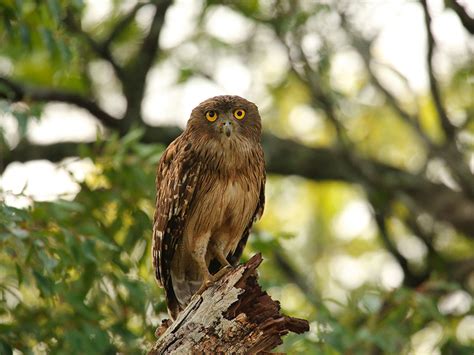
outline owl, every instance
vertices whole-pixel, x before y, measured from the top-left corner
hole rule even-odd
[[[184,309],[195,293],[200,292],[237,264],[247,241],[252,224],[262,215],[264,207],[265,167],[261,139],[261,119],[256,104],[238,96],[216,96],[203,102],[193,109],[184,132],[170,144],[163,154],[157,167],[156,186],[157,191],[153,230],[152,255],[156,278],[165,291],[169,313],[173,320]]]

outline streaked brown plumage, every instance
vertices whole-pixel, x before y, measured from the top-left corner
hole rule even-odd
[[[185,130],[165,151],[158,165],[156,182],[157,195],[153,229],[153,263],[157,280],[165,289],[169,313],[173,319],[187,305],[191,298],[203,285],[213,281],[218,270],[224,267],[238,263],[253,223],[263,213],[264,203],[265,170],[261,138],[261,120],[256,105],[238,96],[217,96],[204,101],[193,110]]]

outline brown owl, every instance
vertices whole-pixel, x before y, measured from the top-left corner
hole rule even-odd
[[[261,119],[256,105],[238,96],[216,96],[205,101],[193,109],[185,130],[165,151],[158,165],[156,183],[157,190],[156,207],[154,218],[152,256],[157,280],[165,290],[170,316],[174,319],[189,302],[192,296],[220,277],[227,269],[237,264],[247,241],[253,222],[261,216],[264,206],[265,167],[261,139]]]

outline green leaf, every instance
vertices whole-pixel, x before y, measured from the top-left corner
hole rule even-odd
[[[89,239],[82,243],[82,244],[81,248],[85,257],[90,261],[91,261],[97,264],[98,260],[95,253],[95,242]]]
[[[29,116],[28,112],[25,112],[16,110],[12,112],[18,123],[20,135],[21,137],[25,136],[25,135],[27,131],[28,120]]]
[[[16,271],[18,286],[20,286],[23,282],[23,272],[19,264],[17,263],[15,263],[15,267]]]
[[[188,81],[194,74],[195,72],[193,68],[181,68],[179,74],[177,81],[178,84],[184,83]]]
[[[69,46],[67,46],[63,39],[58,39],[56,43],[57,47],[58,48],[61,55],[62,60],[66,63],[70,63],[73,57],[73,54]]]
[[[42,262],[43,266],[44,267],[42,268],[48,272],[54,271],[52,270],[58,265],[59,261],[48,256],[44,251],[45,250],[39,250],[38,252],[38,256]]]
[[[53,37],[52,33],[48,28],[42,27],[39,30],[43,42],[47,48],[50,53],[53,54],[55,50],[55,41]]]
[[[85,306],[84,301],[81,297],[81,295],[74,294],[69,292],[66,296],[69,305],[71,305],[78,314],[80,316],[81,316],[90,321],[97,321],[101,319],[101,315],[97,313],[92,309],[86,305]]]
[[[29,28],[24,24],[21,24],[19,29],[20,31],[20,36],[21,40],[25,46],[31,46],[31,37]]]
[[[13,350],[11,346],[7,343],[0,339],[0,354],[5,355],[11,355],[13,354]]]
[[[20,239],[25,239],[29,237],[29,233],[27,230],[17,227],[12,227],[8,229],[11,233],[14,236]]]
[[[47,0],[48,7],[52,16],[56,23],[56,24],[60,23],[61,15],[61,9],[58,1],[56,0]]]
[[[34,269],[33,273],[37,286],[39,289],[43,297],[49,297],[53,295],[54,293],[54,284],[52,280],[47,277],[43,276],[42,274],[35,270]]]

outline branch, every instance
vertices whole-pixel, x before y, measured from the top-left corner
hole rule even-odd
[[[423,142],[430,147],[434,146],[428,137],[419,125],[420,119],[417,115],[411,115],[408,111],[404,110],[398,100],[387,88],[382,85],[371,66],[372,58],[370,51],[372,41],[367,40],[361,35],[350,25],[345,13],[339,10],[339,14],[343,28],[351,40],[354,47],[358,52],[362,59],[366,70],[369,75],[371,81],[379,91],[383,94],[386,99],[388,104],[397,115],[407,124],[412,127]]]
[[[425,22],[425,26],[427,35],[427,44],[428,48],[426,62],[427,60],[430,88],[431,92],[434,102],[436,110],[440,119],[441,124],[446,135],[449,140],[453,140],[455,133],[455,128],[450,121],[443,105],[437,81],[434,74],[433,63],[433,59],[434,49],[435,43],[433,34],[431,30],[431,18],[427,4],[427,0],[420,0],[423,10]]]
[[[282,343],[281,337],[291,332],[300,334],[309,330],[309,325],[306,320],[285,316],[280,313],[280,305],[261,289],[258,283],[257,268],[263,260],[259,253],[253,257],[245,265],[240,265],[208,289],[201,295],[195,296],[187,307],[170,326],[166,320],[156,333],[161,334],[149,354],[195,353],[204,353],[253,354],[270,351]]]
[[[435,248],[433,244],[434,240],[434,234],[433,227],[431,227],[429,232],[420,226],[417,220],[417,213],[416,209],[412,213],[404,222],[407,227],[422,241],[427,248],[428,252],[426,270],[430,270],[431,273],[445,273],[447,278],[450,280],[454,280],[458,282],[469,292],[469,286],[466,285],[469,277],[474,270],[474,258],[470,258],[457,260],[447,260],[445,256],[439,253]]]
[[[102,149],[96,142],[61,142],[45,145],[37,144],[33,144],[23,139],[13,150],[8,150],[2,153],[2,160],[3,166],[0,166],[0,175],[8,165],[13,162],[25,162],[33,160],[37,160],[46,159],[52,162],[58,162],[68,157],[78,156],[78,148],[82,145],[90,147],[92,149]],[[171,143],[182,131],[177,127],[169,126],[151,127],[147,126],[145,133],[141,140],[144,143],[161,143],[167,145]],[[106,144],[105,140],[102,147]]]
[[[307,82],[312,94],[313,103],[320,105],[326,113],[328,118],[334,126],[340,141],[344,144],[344,143],[348,142],[348,139],[345,128],[340,121],[336,114],[335,108],[336,104],[329,93],[323,87],[321,77],[313,70],[307,57],[302,48],[301,41],[298,46],[300,57],[303,64],[304,76],[299,74],[300,79]],[[295,67],[290,58],[290,62],[295,73],[298,73]],[[290,54],[289,47],[288,49],[288,55]]]
[[[474,18],[471,18],[467,12],[466,13],[466,9],[455,0],[448,0],[447,2],[447,6],[455,11],[465,29],[471,34],[474,35]]]
[[[467,258],[461,260],[450,263],[447,269],[451,270],[450,275],[451,279],[459,282],[468,284],[469,277],[474,271],[474,258]],[[469,289],[469,286],[466,288]]]
[[[109,48],[112,43],[125,29],[134,19],[137,12],[144,6],[150,4],[149,2],[138,2],[131,10],[118,21],[110,32],[107,38],[102,41],[101,45],[106,48]]]
[[[93,38],[90,34],[86,32],[82,29],[80,24],[76,21],[73,10],[68,7],[66,17],[64,20],[64,24],[73,32],[77,34],[84,39],[95,53],[101,58],[105,60],[110,63],[116,75],[120,80],[124,80],[124,75],[123,68],[116,62],[115,58],[111,54],[109,46],[104,43],[100,43]]]
[[[136,55],[126,67],[126,77],[122,84],[124,93],[127,100],[127,108],[124,117],[126,124],[130,125],[134,121],[141,121],[141,104],[144,94],[147,74],[151,67],[159,51],[158,40],[163,25],[166,12],[168,8],[171,4],[170,0],[155,1],[155,11],[149,31],[143,40],[139,49]]]
[[[385,247],[392,255],[397,261],[402,269],[404,273],[404,284],[409,287],[413,288],[417,287],[429,278],[429,273],[425,272],[423,274],[419,275],[414,274],[410,269],[407,259],[403,257],[389,237],[386,222],[386,218],[384,214],[379,210],[375,208],[377,205],[373,204],[375,211],[375,220],[378,226],[381,238]]]
[[[163,25],[166,12],[171,3],[169,0],[157,0],[155,6],[155,11],[149,31],[144,39],[136,56],[131,66],[137,71],[133,71],[133,74],[138,80],[143,81],[157,54],[159,48],[158,43],[158,39]]]
[[[117,22],[110,32],[106,39],[102,41],[97,41],[88,33],[84,31],[74,18],[74,14],[70,11],[68,11],[64,22],[69,28],[71,30],[84,38],[91,48],[102,58],[111,64],[117,76],[121,81],[125,80],[125,74],[122,67],[117,63],[110,50],[110,47],[115,39],[118,37],[133,20],[136,14],[143,6],[151,4],[150,2],[138,2],[132,9],[119,20]]]
[[[39,160],[46,159],[52,162],[58,162],[68,157],[73,157],[78,155],[78,148],[81,143],[73,142],[64,142],[47,145],[30,144],[26,140],[22,140],[13,150],[2,152],[2,161],[3,166],[0,167],[2,172],[11,162],[27,162],[33,160]],[[85,143],[90,145],[93,143]]]
[[[291,140],[282,139],[268,133],[263,135],[262,143],[265,151],[266,169],[269,174],[288,175],[296,175],[319,181],[341,181],[360,184],[368,190],[389,191],[395,191],[411,201],[438,220],[448,222],[459,231],[464,233],[469,237],[474,238],[474,225],[471,220],[474,213],[474,203],[461,192],[452,190],[444,185],[432,182],[420,175],[415,175],[381,163],[359,157],[355,163],[365,171],[364,175],[359,174],[357,169],[347,162],[345,155],[339,150],[327,148],[314,148],[303,145]],[[83,143],[95,148],[95,143],[65,142],[48,145],[37,145],[26,142],[22,142],[12,150],[2,153],[4,166],[0,168],[0,172],[10,163],[14,161],[26,161],[36,159],[47,159],[51,161],[58,161],[71,156],[77,156],[77,147]],[[157,127],[145,126],[145,133],[141,140],[145,143],[159,143],[168,144],[181,133],[180,129],[176,127]]]
[[[274,250],[273,253],[274,259],[276,264],[280,270],[284,275],[288,281],[294,283],[300,290],[310,303],[315,307],[324,307],[324,305],[321,301],[320,297],[314,292],[313,288],[309,285],[305,276],[294,268],[284,255],[282,251],[279,247],[278,249]],[[319,312],[326,311],[320,308]]]
[[[4,98],[12,102],[25,101],[48,102],[61,102],[75,105],[86,110],[96,117],[104,126],[117,129],[121,127],[121,121],[106,112],[93,101],[79,94],[69,91],[50,88],[29,86],[21,84],[9,78],[0,75],[0,99]]]
[[[411,230],[426,247],[428,251],[428,259],[429,269],[434,270],[439,265],[441,269],[446,270],[446,261],[442,255],[437,251],[433,245],[434,238],[434,234],[432,230],[428,233],[419,225],[417,218],[416,211],[411,210],[412,213],[404,220],[405,225]]]
[[[336,103],[331,96],[331,94],[323,87],[321,77],[312,67],[307,57],[302,48],[301,39],[298,39],[298,45],[292,50],[283,37],[276,31],[279,41],[286,47],[287,55],[293,73],[295,73],[300,80],[308,85],[312,99],[312,105],[317,108],[321,108],[325,113],[327,118],[335,128],[340,143],[347,149],[350,141],[346,132],[345,128],[337,116],[336,111]],[[292,52],[297,53],[298,58],[293,58],[291,54]],[[302,74],[298,69],[298,63],[302,68]],[[295,64],[295,59],[300,62]],[[349,148],[346,153],[349,153]]]
[[[474,201],[474,180],[468,166],[464,161],[464,156],[453,143],[454,139],[454,131],[450,137],[450,133],[446,133],[446,144],[439,146],[432,142],[419,125],[420,120],[419,115],[412,115],[402,108],[395,96],[391,94],[389,90],[382,85],[373,71],[371,66],[372,58],[370,52],[370,48],[371,42],[364,39],[348,22],[344,12],[339,12],[341,19],[342,25],[345,29],[347,34],[351,39],[354,46],[361,56],[366,68],[372,82],[379,91],[383,93],[389,105],[402,119],[406,123],[412,127],[422,141],[429,149],[429,154],[434,155],[443,159],[453,172],[453,176]],[[443,122],[443,116],[449,126],[454,129],[448,118],[442,105],[436,80],[435,80],[432,67],[430,67],[429,71],[431,87],[434,91],[433,97],[439,113],[440,120],[442,127],[446,126]],[[433,48],[431,48],[428,61],[430,65]],[[429,33],[433,41],[431,32]]]

